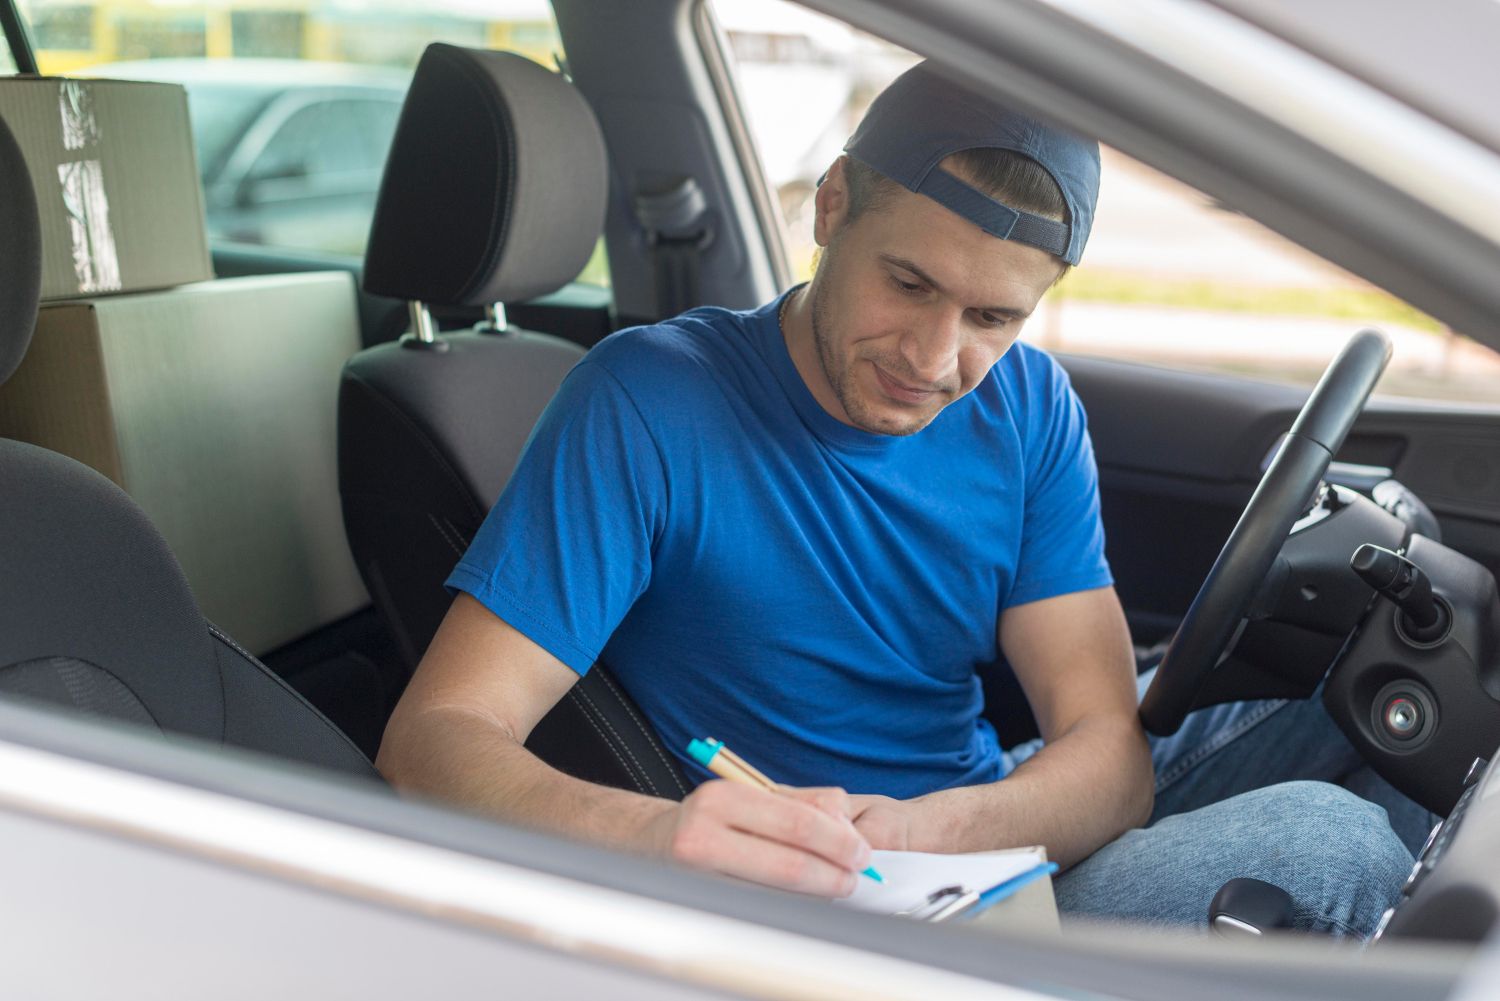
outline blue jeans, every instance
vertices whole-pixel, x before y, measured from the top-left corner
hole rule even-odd
[[[1373,931],[1383,911],[1395,903],[1418,848],[1436,819],[1373,774],[1333,722],[1322,705],[1321,692],[1306,701],[1267,700],[1211,706],[1191,713],[1175,735],[1152,739],[1153,763],[1157,777],[1155,807],[1148,827],[1127,832],[1060,876],[1054,883],[1060,913],[1069,916],[1206,927],[1209,903],[1223,882],[1244,875],[1282,886],[1294,899],[1294,927],[1365,939]],[[1017,764],[1041,748],[1038,740],[1009,752]],[[1142,695],[1154,672],[1145,673],[1138,686]]]

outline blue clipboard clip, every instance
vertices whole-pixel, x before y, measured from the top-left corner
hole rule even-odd
[[[955,916],[959,920],[970,920],[997,903],[1013,895],[1026,886],[1040,879],[1049,877],[1060,870],[1056,862],[1045,862],[1006,880],[982,892],[973,904]]]

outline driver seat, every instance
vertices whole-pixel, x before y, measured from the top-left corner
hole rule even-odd
[[[0,438],[0,554],[0,693],[59,704],[84,713],[126,721],[167,733],[258,751],[375,780],[374,767],[346,736],[276,676],[203,617],[167,544],[134,502],[111,481],[79,462],[26,443]],[[28,170],[12,133],[0,119],[0,385],[19,367],[31,339],[37,315],[42,253],[37,206]]]

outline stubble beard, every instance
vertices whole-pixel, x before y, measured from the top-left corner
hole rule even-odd
[[[873,413],[854,385],[853,367],[860,359],[853,359],[846,365],[837,353],[830,333],[832,329],[832,308],[828,301],[828,283],[836,278],[837,242],[837,237],[823,249],[817,276],[825,280],[811,283],[810,315],[815,349],[826,380],[851,423],[860,429],[871,433],[892,436],[909,436],[925,428],[942,408],[932,413],[917,415],[904,422],[898,423]],[[888,371],[903,372],[905,367],[891,362],[885,365]],[[882,364],[881,359],[875,358],[875,364]]]

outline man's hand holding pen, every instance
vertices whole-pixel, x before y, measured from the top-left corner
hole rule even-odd
[[[663,813],[652,822],[651,839],[659,855],[681,863],[775,887],[823,897],[844,897],[853,892],[862,871],[870,865],[871,845],[852,823],[851,796],[839,788],[797,788],[775,785],[775,791],[734,781],[714,780],[703,783],[672,810]]]

